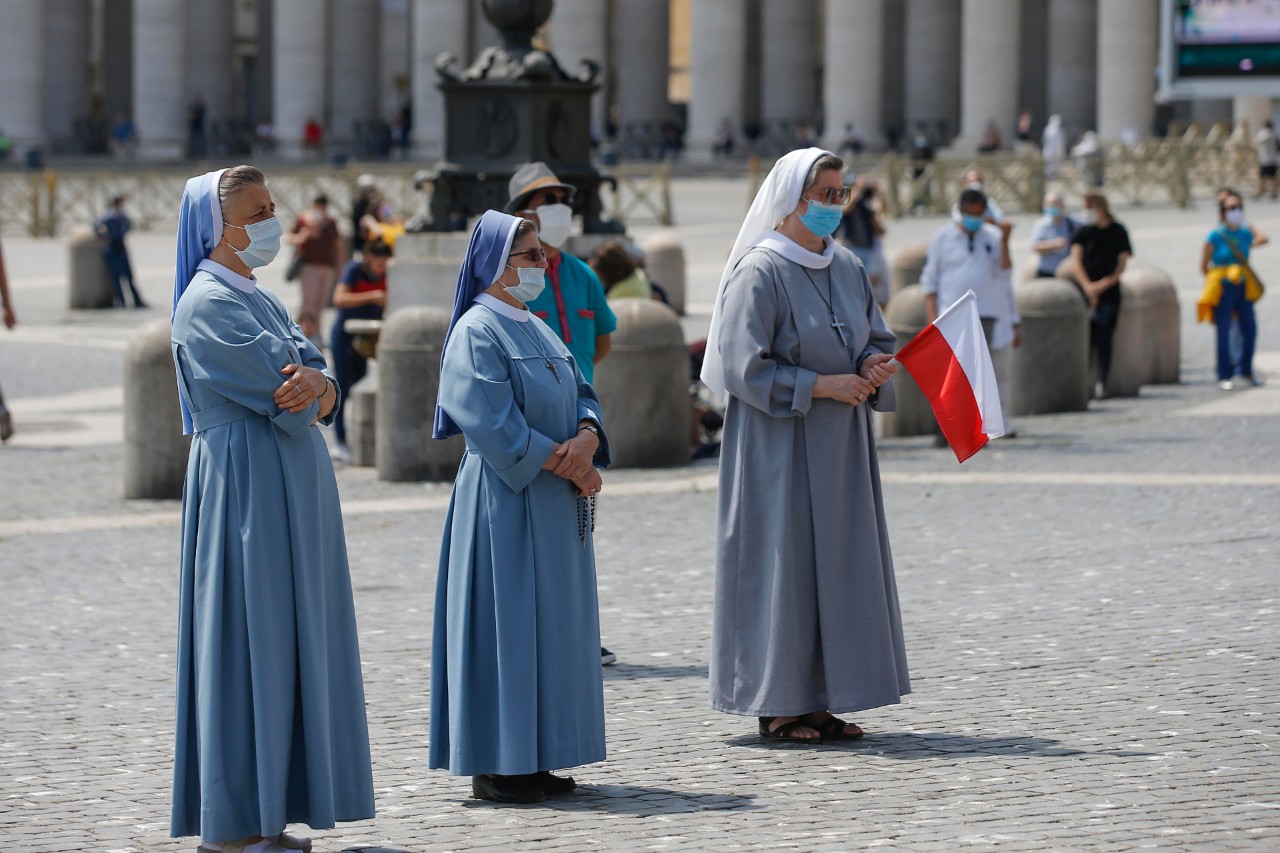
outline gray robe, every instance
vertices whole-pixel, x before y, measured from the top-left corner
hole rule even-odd
[[[897,703],[910,687],[869,407],[892,411],[895,401],[891,382],[860,406],[811,397],[818,374],[851,373],[871,353],[893,353],[895,340],[874,301],[868,277],[850,251],[838,247],[829,269],[809,269],[758,247],[745,254],[725,286],[719,343],[729,397],[721,450],[716,578],[710,675],[711,706],[721,711],[752,716],[790,716],[821,710],[843,713]],[[825,298],[830,294],[836,317],[846,324],[847,347],[834,328]]]

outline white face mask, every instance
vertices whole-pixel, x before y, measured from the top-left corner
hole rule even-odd
[[[538,207],[533,212],[537,214],[539,221],[539,238],[542,243],[555,248],[561,247],[570,235],[572,220],[572,210],[568,205],[557,203]]]
[[[239,226],[224,222],[227,227],[235,228],[245,231],[250,240],[250,244],[243,249],[232,248],[238,258],[250,269],[264,266],[272,262],[279,252],[282,235],[282,226],[278,218],[272,217],[246,226]]]
[[[1244,225],[1245,219],[1243,209],[1236,208],[1231,210],[1225,211],[1224,220],[1227,225],[1232,228],[1239,228]]]
[[[519,283],[513,286],[504,286],[506,292],[526,305],[536,299],[542,292],[545,286],[545,270],[540,267],[513,267],[507,266],[517,271]]]
[[[1084,222],[1089,225],[1096,225],[1098,222],[1098,215],[1096,211],[1092,209],[1086,209],[1083,214]]]

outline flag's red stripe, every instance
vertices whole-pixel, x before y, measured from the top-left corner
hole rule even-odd
[[[931,324],[898,352],[896,358],[909,372],[929,401],[942,431],[961,463],[977,452],[989,441],[983,429],[982,416],[970,382],[946,339],[936,326]]]

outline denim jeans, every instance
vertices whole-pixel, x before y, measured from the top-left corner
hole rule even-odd
[[[1253,375],[1252,362],[1256,341],[1256,321],[1253,304],[1245,298],[1244,285],[1223,281],[1221,298],[1215,310],[1214,315],[1217,332],[1217,374],[1220,381],[1231,379],[1235,373],[1248,377]],[[1241,340],[1238,365],[1232,357],[1231,332],[1233,315],[1237,318]]]

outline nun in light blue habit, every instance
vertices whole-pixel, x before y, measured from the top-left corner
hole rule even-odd
[[[244,165],[189,180],[180,211],[172,339],[185,433],[193,435],[183,495],[177,668],[176,746],[171,835],[201,837],[203,853],[267,853],[311,849],[310,841],[283,832],[289,822],[324,828],[374,815],[370,757],[353,599],[335,475],[317,422],[328,425],[336,408],[337,390],[323,358],[295,324],[277,296],[258,285],[252,270],[271,261],[279,248],[280,228],[262,172]]]
[[[542,290],[546,265],[535,228],[515,217],[488,210],[475,227],[459,277],[452,321],[442,356],[434,438],[463,434],[467,446],[456,479],[444,530],[436,591],[430,697],[429,764],[457,775],[471,775],[474,796],[504,802],[533,802],[574,789],[574,781],[549,771],[600,761],[605,757],[603,700],[593,542],[594,500],[609,455],[598,398],[567,347],[526,305]]]

